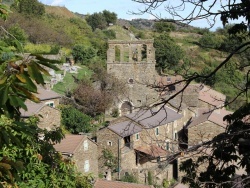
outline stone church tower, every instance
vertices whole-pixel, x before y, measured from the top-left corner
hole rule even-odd
[[[153,40],[122,41],[120,40],[108,40],[107,63],[107,73],[112,74],[127,85],[128,91],[124,96],[120,96],[119,99],[114,106],[119,109],[120,114],[123,115],[131,112],[143,106],[150,105],[158,99],[158,95],[156,91],[147,85],[156,83],[156,80],[158,75],[155,69],[155,50],[153,46]]]

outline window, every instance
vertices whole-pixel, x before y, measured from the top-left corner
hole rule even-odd
[[[89,160],[85,160],[84,167],[84,171],[87,172],[89,171]]]
[[[169,141],[166,141],[166,150],[169,150],[170,149],[170,145]]]
[[[140,136],[139,138],[139,133],[136,133],[135,137],[137,141],[138,139],[139,141]]]
[[[178,137],[177,132],[176,130],[174,133],[174,140],[177,140]]]
[[[161,158],[159,157],[157,157],[157,162],[158,164],[161,160]]]
[[[51,107],[54,107],[54,101],[49,101],[45,103],[47,105]]]
[[[155,130],[155,135],[158,136],[159,134],[159,130],[158,126]]]
[[[87,151],[88,149],[88,142],[89,141],[85,140],[83,146],[84,144],[84,151]]]
[[[129,84],[133,84],[134,82],[133,78],[129,78],[128,82]]]
[[[110,141],[108,141],[107,144],[108,146],[112,146],[112,142]]]

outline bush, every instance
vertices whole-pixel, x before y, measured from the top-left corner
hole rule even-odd
[[[138,181],[137,177],[132,174],[126,173],[125,172],[125,177],[124,175],[121,179],[121,181],[126,182],[134,183],[138,183]]]
[[[89,116],[81,112],[73,107],[69,106],[63,106],[61,110],[62,110],[61,114],[62,118],[61,121],[67,130],[74,134],[77,134],[81,132],[88,133],[93,131],[95,127],[91,124],[92,120],[93,119]]]

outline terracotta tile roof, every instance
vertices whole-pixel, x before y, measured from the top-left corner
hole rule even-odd
[[[37,94],[38,92],[37,96],[41,101],[46,100],[58,98],[62,97],[57,93],[51,90],[47,90],[41,86],[37,86]]]
[[[127,115],[127,117],[136,122],[140,124],[145,128],[153,128],[157,126],[163,125],[174,121],[179,119],[182,118],[183,115],[182,115],[171,109],[167,107],[164,108],[160,110],[155,109],[145,110],[141,110],[137,112],[133,113]]]
[[[123,121],[125,122],[121,122],[113,125],[108,126],[108,130],[109,129],[116,133],[122,137],[124,137],[129,136],[142,131],[142,128],[131,121]]]
[[[64,136],[66,137],[59,143],[54,145],[55,150],[62,153],[67,153],[74,154],[75,151],[79,145],[83,140],[87,138],[85,135],[68,135],[70,134]]]
[[[153,157],[157,157],[166,156],[169,154],[170,154],[170,152],[166,150],[162,149],[162,148],[155,145],[149,145],[151,146],[146,145],[145,146],[141,146],[134,148],[136,150],[140,152],[144,153]]]
[[[214,90],[206,86],[203,86],[201,90],[199,92],[199,100],[203,101],[217,107],[224,105],[226,98],[226,96],[221,93]]]
[[[44,106],[44,104],[42,103],[38,103],[28,102],[30,103],[25,103],[27,107],[27,111],[23,110],[25,109],[20,109],[21,115],[21,117],[26,118],[24,117],[29,117],[38,113]]]
[[[198,116],[192,119],[190,125],[189,123],[188,128],[192,127],[193,126],[198,125],[207,121],[209,121],[221,126],[225,128],[226,128],[227,124],[227,122],[225,121],[223,121],[224,116],[225,116],[232,113],[232,112],[222,109],[214,110],[212,111],[208,109],[199,109],[198,112]]]
[[[94,188],[148,188],[152,187],[148,185],[138,184],[125,182],[115,181],[111,181],[98,179],[94,184]]]

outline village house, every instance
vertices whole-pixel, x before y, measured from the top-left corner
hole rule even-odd
[[[104,162],[102,158],[102,151],[106,149],[110,150],[118,159],[119,163],[117,166],[122,177],[126,173],[132,173],[140,177],[142,182],[144,182],[149,170],[154,174],[157,174],[158,178],[162,180],[164,178],[170,179],[177,178],[177,164],[168,164],[167,168],[162,172],[161,162],[166,160],[167,156],[178,150],[178,132],[183,129],[182,115],[178,113],[174,110],[168,107],[158,109],[142,110],[127,115],[117,119],[113,122],[111,122],[109,126],[102,129],[97,132],[97,139],[99,158],[99,167],[102,167]],[[101,168],[100,172],[106,174],[108,169],[106,168]]]
[[[24,102],[27,107],[27,112],[23,109],[20,110],[21,114],[21,118],[27,118],[36,115],[39,117],[39,121],[38,126],[43,129],[51,130],[55,128],[55,127],[59,127],[61,123],[61,114],[60,110],[57,109],[56,106],[59,105],[59,101],[61,97],[59,94],[51,90],[48,90],[42,87],[43,86],[38,86],[37,92],[36,96],[40,99],[40,103],[36,103],[28,100]]]
[[[98,157],[97,144],[92,140],[85,135],[72,135],[66,134],[64,139],[61,140],[61,142],[54,145],[55,150],[61,153],[63,157],[69,159],[73,162],[74,162],[76,166],[78,171],[83,174],[92,174],[95,178],[98,177]]]

